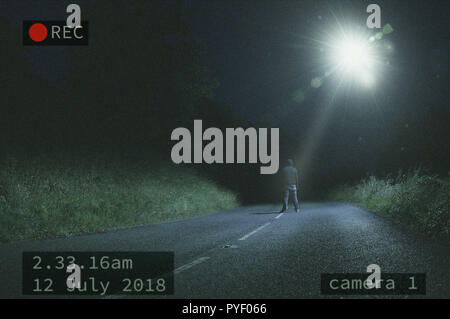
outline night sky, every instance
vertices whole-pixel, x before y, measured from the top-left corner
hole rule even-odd
[[[379,1],[382,11],[382,25],[391,24],[395,31],[381,41],[393,48],[386,58],[390,65],[384,68],[376,85],[369,89],[353,88],[339,91],[332,103],[330,97],[337,90],[337,82],[330,80],[317,90],[310,90],[310,80],[323,71],[319,40],[327,39],[327,33],[332,34],[337,22],[367,31],[365,24],[367,17],[366,8],[372,1],[203,1],[190,4],[196,34],[206,42],[210,60],[221,82],[216,98],[233,109],[239,115],[250,119],[271,118],[276,125],[287,130],[290,136],[298,137],[300,151],[327,105],[331,102],[332,113],[324,126],[320,141],[320,153],[313,157],[324,170],[344,166],[352,167],[362,161],[371,169],[377,168],[377,160],[392,132],[399,129],[399,122],[408,127],[408,117],[421,117],[430,106],[449,107],[447,90],[449,81],[450,27],[447,17],[450,12],[450,5],[444,1]],[[293,92],[299,89],[307,90],[304,101],[300,104],[292,100]]]
[[[332,33],[338,19],[340,23],[366,29],[366,6],[374,1],[194,1],[186,3],[195,33],[206,42],[209,59],[221,81],[221,86],[217,93],[217,99],[231,106],[238,112],[256,116],[257,110],[288,102],[291,96],[292,90],[308,84],[320,62],[315,58],[320,47],[311,40],[323,40],[323,33]],[[433,94],[438,94],[440,99],[444,97],[442,89],[446,87],[448,77],[449,35],[450,25],[446,17],[450,11],[450,5],[444,1],[409,1],[407,5],[399,1],[378,1],[382,9],[382,25],[390,23],[396,31],[386,39],[394,48],[394,53],[390,60],[393,67],[382,80],[387,84],[373,92],[379,99],[386,95],[385,86],[411,87],[413,83],[435,90]],[[419,84],[411,78],[424,69],[428,70]]]

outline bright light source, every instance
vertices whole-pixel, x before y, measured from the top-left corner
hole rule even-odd
[[[331,47],[331,61],[336,71],[340,72],[344,78],[356,80],[368,87],[374,84],[375,80],[374,72],[373,68],[375,59],[375,55],[373,51],[373,47],[369,40],[363,37],[359,37],[346,35],[337,41]]]
[[[354,72],[358,72],[366,68],[370,68],[371,61],[370,60],[370,51],[368,45],[366,43],[352,39],[346,39],[337,47],[336,58],[336,63],[346,71]]]

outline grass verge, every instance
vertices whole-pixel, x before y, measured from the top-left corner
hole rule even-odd
[[[9,159],[0,166],[0,242],[5,242],[49,238],[104,231],[117,228],[146,224],[190,217],[235,207],[240,204],[234,193],[221,187],[212,181],[198,175],[195,170],[180,167],[147,165],[122,166],[104,161],[91,164],[76,162],[66,163],[43,159],[21,162],[14,159]]]
[[[442,237],[450,241],[450,175],[445,178],[434,175],[427,174],[418,169],[405,174],[400,171],[395,179],[391,177],[381,178],[371,176],[363,180],[356,185],[343,185],[334,190],[330,195],[330,199],[339,201],[350,202],[368,210],[387,215],[403,223],[418,229],[433,237]]]

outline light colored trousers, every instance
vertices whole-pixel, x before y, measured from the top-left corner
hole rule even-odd
[[[290,194],[292,194],[293,198],[293,202],[296,210],[300,209],[299,208],[299,205],[297,195],[297,189],[296,185],[290,185],[286,187],[285,188],[283,194],[283,207],[282,211],[286,211],[288,208],[288,206]]]

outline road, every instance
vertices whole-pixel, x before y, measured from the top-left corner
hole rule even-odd
[[[350,205],[335,203],[306,203],[301,206],[301,213],[277,214],[277,206],[251,206],[190,219],[117,230],[104,233],[49,240],[0,244],[0,298],[24,297],[21,293],[21,258],[24,251],[175,251],[175,294],[169,298],[320,298],[320,275],[324,273],[365,273],[368,264],[378,264],[385,273],[426,273],[427,291],[426,297],[450,298],[450,248],[444,243],[429,239],[383,217]],[[112,296],[119,299],[125,296]]]

